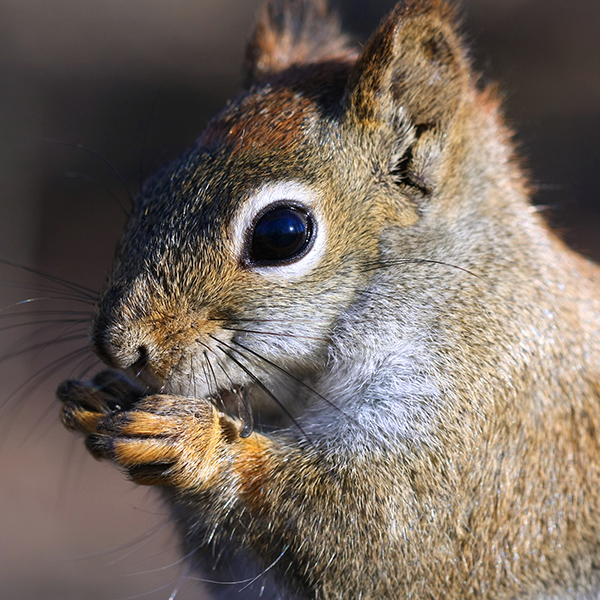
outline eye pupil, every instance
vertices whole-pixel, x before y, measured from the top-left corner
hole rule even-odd
[[[254,227],[251,243],[250,257],[255,263],[270,264],[284,263],[301,255],[308,246],[312,236],[312,221],[306,212],[298,208],[290,206],[279,206],[268,211],[259,218]]]

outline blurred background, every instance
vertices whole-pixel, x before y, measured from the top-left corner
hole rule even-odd
[[[102,286],[124,219],[122,208],[152,169],[177,155],[196,138],[206,121],[240,86],[240,63],[258,2],[251,0],[0,0],[0,256],[95,290]],[[57,284],[16,268],[0,266],[0,452],[0,598],[19,600],[121,600],[126,598],[169,599],[184,571],[162,509],[147,490],[133,487],[113,468],[88,458],[80,441],[61,428],[53,389],[64,378],[100,368],[76,349],[85,346],[83,319],[90,306],[73,301],[74,288],[59,288]],[[600,256],[600,1],[590,0],[464,0],[465,33],[474,50],[474,61],[487,80],[500,82],[509,123],[517,130],[520,149],[539,189],[536,202],[548,207],[547,216],[573,246],[591,256]],[[391,7],[394,0],[346,1],[336,3],[347,27],[362,41]],[[178,600],[203,597],[199,582],[183,581]],[[51,340],[72,337],[72,343],[51,344]]]

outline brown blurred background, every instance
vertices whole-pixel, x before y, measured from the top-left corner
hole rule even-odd
[[[240,86],[239,66],[257,2],[249,0],[0,0],[0,258],[13,260],[94,289],[100,288],[124,219],[116,198],[125,205],[145,175],[192,143],[207,119]],[[74,357],[62,366],[51,362],[86,342],[53,346],[49,341],[84,330],[71,323],[20,329],[19,322],[78,317],[72,313],[52,316],[32,311],[83,309],[79,304],[42,300],[11,307],[18,300],[56,295],[43,289],[48,284],[17,269],[0,267],[0,342],[0,378],[0,600],[120,600],[125,598],[168,599],[183,569],[160,506],[147,491],[126,483],[118,472],[87,457],[81,443],[61,428],[53,391],[60,379],[77,374],[92,363]],[[475,62],[489,80],[500,81],[510,122],[517,130],[522,154],[528,161],[540,190],[535,201],[549,207],[549,216],[573,245],[591,255],[599,256],[600,208],[600,2],[593,0],[465,0],[465,31],[473,46]],[[393,4],[393,0],[338,2],[346,26],[362,40]],[[199,584],[190,580],[183,585],[177,600],[202,597]],[[81,145],[113,164],[121,179],[99,157],[69,145]],[[28,344],[39,344],[30,353],[18,354]]]

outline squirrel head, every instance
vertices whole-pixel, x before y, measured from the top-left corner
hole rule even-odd
[[[244,385],[271,389],[274,381],[315,377],[331,357],[336,331],[351,306],[383,272],[390,231],[396,231],[395,256],[408,256],[410,242],[420,243],[420,256],[438,257],[426,244],[441,244],[440,222],[451,228],[465,212],[474,211],[469,185],[489,185],[505,168],[507,148],[488,147],[486,129],[495,126],[496,103],[476,89],[452,11],[439,0],[411,0],[398,5],[359,51],[340,30],[339,23],[321,0],[270,0],[261,12],[246,55],[246,89],[212,120],[193,147],[147,182],[136,201],[93,324],[92,347],[111,367],[134,368],[150,386],[173,393],[207,395]],[[485,182],[469,183],[476,173],[465,155],[498,153],[498,171]]]

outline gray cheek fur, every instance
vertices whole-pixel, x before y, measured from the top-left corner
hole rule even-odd
[[[427,443],[435,423],[439,419],[442,403],[441,392],[434,375],[436,360],[423,329],[415,324],[399,322],[396,311],[390,306],[381,306],[381,294],[377,294],[376,307],[372,299],[366,294],[367,306],[353,306],[337,325],[327,367],[320,373],[316,384],[318,391],[325,397],[332,400],[334,407],[321,403],[307,415],[307,434],[327,445],[330,452],[371,453],[377,445],[382,449],[397,451],[410,445]],[[387,315],[385,319],[374,326],[373,312]]]

